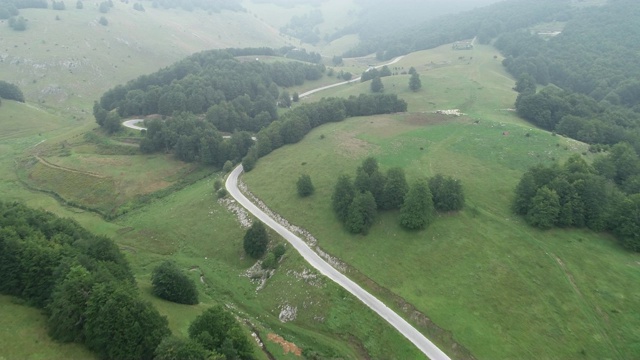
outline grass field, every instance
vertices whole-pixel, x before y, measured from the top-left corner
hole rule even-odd
[[[356,118],[314,129],[301,143],[280,149],[260,161],[255,169],[244,177],[250,189],[271,207],[293,223],[307,228],[319,239],[320,245],[384,287],[399,295],[422,311],[441,327],[452,332],[458,341],[480,359],[587,358],[629,359],[640,357],[640,325],[640,293],[636,285],[640,277],[640,256],[623,251],[609,236],[581,230],[554,230],[543,232],[529,227],[509,211],[513,190],[521,174],[528,166],[562,160],[574,153],[584,153],[587,146],[532,128],[504,109],[512,106],[515,95],[510,89],[514,82],[505,75],[490,48],[482,47],[470,52],[455,52],[444,47],[409,56],[396,65],[402,67],[417,66],[424,88],[418,93],[408,93],[408,77],[396,76],[382,79],[388,92],[395,88],[409,103],[410,114]],[[397,225],[397,213],[382,214],[367,237],[349,235],[339,224],[330,210],[330,197],[336,177],[342,173],[353,174],[359,162],[368,155],[377,156],[383,169],[402,165],[411,180],[440,173],[461,178],[468,201],[465,210],[457,214],[441,215],[429,229],[415,233],[404,231]],[[308,199],[298,199],[294,183],[302,172],[311,174],[317,192]],[[344,87],[319,96],[346,96],[368,91],[368,82]],[[434,109],[460,108],[468,117],[444,117],[429,113]]]
[[[410,93],[406,74],[383,78],[385,88],[408,101],[410,113],[354,119],[316,129],[299,144],[282,148],[259,162],[256,169],[244,177],[251,189],[285,217],[313,231],[325,249],[352,265],[361,275],[405,298],[479,358],[594,358],[630,359],[640,357],[640,296],[637,285],[640,275],[640,257],[621,251],[610,237],[585,231],[570,230],[536,231],[511,214],[508,208],[513,188],[526,167],[539,162],[549,163],[586,150],[584,145],[531,128],[508,110],[514,103],[513,81],[502,69],[500,56],[492,47],[478,46],[472,51],[453,52],[448,46],[408,55],[391,69],[399,74],[414,65],[421,75],[423,90]],[[167,65],[191,53],[207,48],[300,45],[278,35],[277,22],[310,11],[310,6],[293,9],[283,18],[275,7],[241,13],[210,14],[177,10],[136,12],[129,4],[117,2],[106,28],[97,24],[100,13],[86,2],[84,10],[20,10],[29,21],[28,31],[19,33],[0,26],[0,78],[19,84],[30,103],[3,102],[0,108],[0,192],[3,200],[15,200],[75,219],[92,231],[114,238],[130,260],[143,295],[168,317],[173,333],[185,337],[189,322],[207,307],[220,302],[254,325],[270,352],[280,359],[297,359],[274,340],[278,336],[300,348],[339,358],[416,359],[422,355],[407,341],[348,294],[315,274],[299,256],[290,250],[276,272],[258,292],[258,284],[242,274],[254,264],[242,254],[243,231],[234,216],[214,199],[212,176],[153,201],[109,223],[94,213],[64,205],[45,193],[27,189],[20,180],[66,195],[67,200],[101,204],[107,210],[137,196],[172,185],[194,169],[163,155],[142,156],[116,139],[91,141],[84,136],[95,129],[90,106],[106,89]],[[411,179],[440,172],[463,179],[468,203],[463,213],[442,215],[433,226],[424,232],[406,233],[397,226],[397,213],[382,214],[368,237],[349,236],[335,220],[328,201],[337,174],[352,173],[366,155],[376,155],[383,168],[403,165]],[[43,317],[37,311],[0,296],[0,316],[3,326],[0,336],[0,358],[62,359],[89,358],[82,348],[52,343],[46,336]],[[200,306],[183,306],[162,301],[150,295],[150,275],[153,267],[167,258],[175,261],[196,280],[202,293]],[[311,174],[318,193],[302,201],[295,194],[295,180],[302,172]],[[347,96],[369,91],[369,83],[354,84],[312,96],[308,101],[325,96]],[[359,75],[373,59],[351,59],[337,69]],[[329,55],[343,51],[355,40],[352,36],[317,50]],[[459,108],[469,116],[457,118],[435,116],[433,110]],[[297,319],[283,324],[277,317],[284,306],[297,309]],[[290,90],[299,92],[336,81],[328,77]],[[347,1],[332,10],[347,13]],[[15,164],[30,163],[30,172]],[[339,25],[326,23],[323,32]],[[267,358],[256,346],[258,359]],[[331,0],[322,7],[338,4]]]
[[[45,318],[38,309],[28,307],[17,303],[15,298],[0,295],[0,317],[2,321],[0,328],[0,359],[5,360],[17,359],[32,360],[86,360],[95,359],[94,355],[81,346],[74,344],[63,344],[57,343],[50,339],[45,329]]]
[[[363,347],[373,358],[420,358],[414,347],[391,329],[382,334],[370,330],[376,328],[387,328],[383,321],[359,304],[359,302],[319,276],[296,254],[289,250],[275,275],[268,280],[263,290],[256,291],[258,284],[242,275],[255,262],[245,257],[242,248],[243,231],[232,214],[216,202],[213,192],[213,180],[208,178],[143,209],[120,218],[115,222],[120,228],[114,235],[117,242],[123,246],[135,270],[142,290],[169,319],[174,332],[185,335],[188,324],[202,309],[215,303],[232,304],[235,309],[260,327],[263,339],[270,333],[274,333],[304,349],[314,349],[327,355],[333,354],[351,358],[361,357],[358,352]],[[184,269],[196,268],[194,279],[201,272],[206,285],[198,281],[203,303],[197,307],[175,305],[151,297],[149,280],[152,268],[166,258],[174,259]],[[277,319],[281,309],[285,304],[297,308],[297,319],[283,324]],[[306,270],[311,274],[312,280],[305,280],[299,276]],[[282,241],[272,236],[272,242]]]

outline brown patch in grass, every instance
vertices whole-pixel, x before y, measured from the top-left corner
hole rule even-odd
[[[356,159],[362,157],[372,151],[375,146],[363,140],[357,139],[356,136],[357,134],[353,132],[345,132],[343,133],[336,133],[336,139],[338,143],[338,146],[336,146],[335,151],[339,154],[344,156],[348,158]]]
[[[287,341],[283,338],[273,333],[269,333],[267,336],[268,340],[269,340],[278,344],[282,346],[285,355],[289,353],[291,353],[297,356],[301,356],[302,352],[302,350],[293,343]]]

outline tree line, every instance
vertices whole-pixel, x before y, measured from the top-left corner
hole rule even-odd
[[[346,99],[340,98],[324,98],[315,103],[302,104],[285,113],[279,120],[273,122],[256,134],[256,142],[242,161],[245,171],[251,171],[255,165],[258,159],[287,144],[297,143],[314,128],[326,123],[342,121],[346,118],[356,116],[366,116],[378,114],[402,112],[407,111],[407,103],[393,94],[361,94],[357,97],[353,95]]]
[[[439,174],[428,180],[421,179],[417,181],[410,187],[406,180],[404,169],[397,167],[391,168],[384,174],[379,168],[377,160],[368,156],[356,170],[356,175],[353,181],[349,175],[341,175],[337,180],[332,197],[332,207],[337,217],[350,233],[366,235],[375,222],[378,211],[400,210],[399,222],[402,227],[408,230],[419,230],[427,228],[435,219],[435,211],[448,212],[461,210],[464,206],[464,193],[460,181],[450,177],[446,177]]]
[[[495,46],[505,55],[504,66],[520,83],[533,81],[541,85],[548,85],[551,81],[554,85],[535,94],[535,87],[515,88],[521,92],[515,107],[522,117],[543,128],[592,144],[605,144],[612,145],[624,140],[640,150],[640,65],[635,59],[638,49],[633,39],[640,34],[640,16],[637,12],[637,2],[630,0],[616,0],[599,7],[591,7],[575,13],[567,23],[561,35],[545,40],[527,31],[507,33],[496,39]]]
[[[402,24],[405,19],[396,19],[390,16],[383,17],[379,20],[390,23],[388,31],[379,32],[374,28],[382,28],[379,22],[375,23],[363,18],[364,26],[352,27],[339,32],[336,36],[356,32],[360,35],[361,40],[359,44],[345,53],[343,57],[356,57],[376,53],[379,60],[386,60],[415,51],[423,50],[462,40],[471,39],[477,36],[478,42],[486,44],[499,35],[539,23],[557,20],[563,21],[571,16],[569,1],[545,0],[533,1],[509,0],[453,15],[447,15],[412,26],[397,30],[398,23]]]
[[[213,121],[220,131],[257,131],[277,118],[276,101],[280,95],[279,88],[302,84],[306,80],[316,80],[323,76],[325,69],[323,65],[315,65],[298,62],[277,62],[270,64],[258,61],[241,61],[233,57],[232,53],[227,51],[214,50],[195,54],[171,66],[150,75],[144,75],[124,85],[119,85],[103,94],[99,102],[94,103],[94,115],[99,125],[104,126],[108,114],[114,110],[121,117],[160,114],[167,116],[186,111],[195,114],[205,114]]]
[[[250,342],[233,316],[219,306],[208,310],[194,320],[189,329],[189,339],[177,339],[170,336],[167,319],[163,316],[149,303],[141,299],[132,273],[128,263],[116,245],[109,238],[94,235],[70,219],[62,219],[48,212],[31,209],[18,203],[0,202],[0,293],[19,297],[28,304],[43,309],[47,319],[46,324],[49,335],[56,341],[81,343],[104,359],[165,359],[188,358],[183,356],[171,357],[177,349],[192,351],[196,349],[199,356],[193,359],[227,358],[252,359]]]
[[[640,251],[640,194],[640,160],[635,151],[629,144],[623,143],[614,146],[609,154],[600,157],[590,166],[578,155],[574,155],[562,165],[555,164],[551,166],[538,165],[531,168],[523,175],[515,190],[513,209],[515,213],[522,216],[530,225],[543,229],[558,227],[586,227],[595,231],[609,231],[616,235],[624,247],[633,251]]]
[[[151,153],[159,151],[168,152],[173,152],[179,160],[187,162],[196,162],[221,168],[228,161],[239,163],[253,145],[252,136],[246,132],[235,132],[231,138],[224,139],[215,126],[209,121],[201,119],[190,113],[179,113],[168,120],[156,119],[146,121],[147,128],[145,135],[140,144],[140,150],[145,153]]]

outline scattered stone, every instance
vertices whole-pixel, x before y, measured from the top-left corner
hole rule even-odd
[[[281,310],[279,316],[279,320],[284,323],[295,320],[297,316],[297,307],[294,307],[288,304],[286,304],[281,307]]]

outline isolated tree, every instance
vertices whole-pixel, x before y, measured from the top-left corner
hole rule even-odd
[[[312,182],[311,177],[307,174],[302,174],[299,178],[297,182],[297,191],[300,197],[305,197],[309,196],[313,193],[315,189]]]
[[[386,181],[383,193],[382,200],[378,205],[384,210],[392,210],[401,208],[405,197],[409,189],[403,168],[395,167],[387,171]]]
[[[298,92],[294,92],[292,96],[292,101],[294,102],[298,102],[299,100],[299,96]]]
[[[207,350],[214,351],[226,356],[226,359],[235,359],[248,360],[253,358],[251,344],[233,315],[228,312],[220,305],[208,309],[201,314],[190,324],[188,331],[189,337],[199,343]]]
[[[390,76],[393,74],[387,65],[384,65],[381,69],[379,73],[380,78],[381,77],[385,77]]]
[[[428,184],[426,180],[419,180],[410,188],[405,198],[400,214],[400,222],[401,226],[409,230],[419,230],[428,227],[434,219],[434,210],[432,196],[430,192]]]
[[[101,16],[99,20],[99,24],[104,25],[102,26],[107,26],[108,24],[108,20],[105,18],[107,17]]]
[[[462,186],[460,181],[451,177],[445,177],[440,174],[438,174],[429,180],[428,183],[433,197],[434,207],[437,210],[442,212],[457,211],[461,210],[464,206],[464,195]]]
[[[344,222],[347,218],[349,212],[349,208],[355,196],[355,188],[352,182],[350,177],[347,175],[340,175],[337,182],[335,186],[334,192],[332,196],[332,206],[334,211],[336,215],[339,220]]]
[[[412,75],[417,74],[417,69],[416,71],[415,67],[412,66],[408,71],[408,74]]]
[[[192,339],[186,339],[169,336],[163,339],[156,349],[154,355],[154,360],[211,360],[218,359],[223,360],[224,358],[220,355],[206,349],[199,343]]]
[[[375,93],[380,93],[384,91],[384,86],[379,76],[374,78],[373,79],[370,86],[371,91]]]
[[[8,22],[9,26],[14,30],[17,31],[22,31],[26,30],[27,26],[27,21],[24,17],[20,16],[18,17],[11,17]]]
[[[546,185],[537,190],[536,195],[532,200],[531,205],[526,217],[527,222],[531,225],[543,229],[548,229],[554,226],[561,208],[558,195],[555,191],[550,189]]]
[[[171,261],[164,261],[153,270],[151,279],[154,295],[166,300],[182,304],[188,304],[190,305],[198,303],[198,292],[194,281],[181,271],[175,263]]]
[[[82,0],[78,0],[76,3],[76,9],[83,9],[83,4]]]
[[[243,243],[245,252],[254,259],[258,259],[262,257],[266,251],[269,239],[268,234],[264,225],[261,221],[255,220],[252,225],[245,234]]]
[[[363,193],[357,193],[349,207],[348,214],[345,223],[347,230],[352,233],[361,233],[366,235],[373,224],[375,220],[377,207],[373,196],[371,192],[368,191]]]
[[[416,92],[421,89],[422,86],[419,74],[416,72],[415,72],[411,75],[409,83],[409,87],[411,91]]]
[[[99,4],[99,12],[102,13],[108,13],[111,7],[107,1],[104,1]]]

